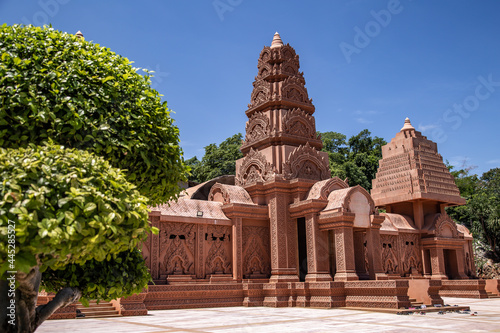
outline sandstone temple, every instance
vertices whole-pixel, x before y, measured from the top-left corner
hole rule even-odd
[[[330,176],[328,155],[321,151],[322,142],[316,131],[314,114],[315,108],[308,94],[303,73],[299,69],[299,57],[290,45],[284,45],[277,32],[271,45],[264,47],[258,59],[258,69],[247,110],[246,136],[241,148],[244,157],[236,162],[236,176],[223,176],[187,189],[178,201],[151,208],[150,220],[160,233],[149,236],[143,247],[143,255],[155,282],[144,293],[122,302],[122,314],[140,314],[148,310],[196,307],[241,306],[371,307],[398,308],[410,305],[410,299],[418,299],[427,304],[444,304],[440,296],[486,297],[485,281],[476,279],[472,248],[472,236],[465,227],[455,224],[445,212],[445,206],[465,204],[434,142],[430,141],[412,126],[408,118],[392,140],[385,146],[371,194],[359,186],[349,186],[348,181]]]

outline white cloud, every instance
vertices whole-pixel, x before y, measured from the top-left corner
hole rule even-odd
[[[423,132],[438,128],[441,126],[438,124],[431,124],[425,125],[419,124],[417,128],[419,131]]]
[[[374,122],[370,120],[367,120],[369,119],[359,117],[360,118],[355,118],[356,121],[362,124],[370,124]]]

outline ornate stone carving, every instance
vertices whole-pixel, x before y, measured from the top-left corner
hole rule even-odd
[[[231,249],[231,227],[225,226],[210,225],[207,230],[206,241],[209,245],[209,248],[206,259],[206,274],[232,274]]]
[[[382,249],[382,261],[383,269],[386,274],[393,274],[398,273],[399,267],[399,263],[397,255],[397,235],[380,235],[380,241]]]
[[[194,265],[195,260],[194,256],[195,252],[195,247],[196,229],[194,224],[180,223],[161,223],[160,242],[161,251],[160,256],[160,266],[161,274],[172,275],[190,275],[195,274]]]
[[[255,112],[251,117],[248,122],[246,126],[246,133],[245,144],[249,144],[264,138],[268,136],[270,132],[269,119],[261,112]]]
[[[436,236],[440,237],[449,238],[458,238],[458,231],[456,225],[456,223],[452,220],[450,216],[446,214],[439,214],[435,220],[435,228]]]
[[[304,86],[305,82],[303,78],[295,77],[289,77],[283,81],[283,85],[281,90],[281,94],[282,98],[290,101],[302,103],[307,104],[312,104],[312,100],[308,98],[307,90]]]
[[[328,162],[326,158],[320,155],[318,151],[313,146],[312,148],[307,142],[306,145],[302,145],[291,152],[287,160],[283,165],[283,175],[285,179],[289,179],[300,178],[320,180],[330,178],[330,171],[328,167]]]
[[[422,274],[422,265],[419,254],[418,249],[420,248],[419,241],[419,235],[411,233],[400,233],[400,246],[401,260],[402,272],[403,276],[408,276],[414,274]]]
[[[275,173],[273,166],[267,162],[266,158],[260,153],[252,148],[251,147],[250,151],[244,159],[239,169],[240,171],[235,180],[237,186],[242,186],[257,182],[261,182],[271,180]]]
[[[264,103],[270,100],[271,98],[271,87],[270,83],[264,80],[261,80],[254,82],[254,88],[251,95],[251,102],[249,106],[250,108],[255,107]]]
[[[284,133],[292,135],[299,136],[310,139],[316,139],[316,134],[314,117],[299,108],[296,108],[292,110],[287,112],[283,118],[282,122]]]
[[[270,273],[269,242],[269,228],[265,227],[260,227],[248,226],[243,228],[243,273],[245,278],[260,277],[268,277]]]

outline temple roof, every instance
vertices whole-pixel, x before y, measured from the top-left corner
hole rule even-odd
[[[373,183],[371,194],[377,207],[400,202],[422,199],[430,200],[451,205],[458,205],[465,204],[465,199],[461,198],[453,177],[443,162],[442,156],[437,152],[437,144],[429,140],[412,126],[410,120],[406,118],[404,126],[389,143],[382,147],[382,158],[379,162],[379,168]]]
[[[278,32],[277,31],[274,35],[271,45],[271,48],[274,48],[283,46],[283,43],[280,36]]]
[[[222,211],[222,203],[213,201],[195,200],[184,198],[179,198],[178,201],[173,201],[154,207],[150,207],[151,212],[160,212],[160,216],[179,217],[197,218],[199,213],[198,212],[204,213],[199,218],[215,220],[229,220]]]
[[[381,232],[386,232],[390,231],[397,232],[403,231],[404,232],[419,232],[415,227],[411,217],[405,215],[389,213],[380,214],[385,217],[385,219],[382,224],[381,228]]]

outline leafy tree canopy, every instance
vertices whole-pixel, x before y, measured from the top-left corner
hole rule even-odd
[[[491,251],[492,257],[497,260],[500,260],[500,168],[494,168],[484,173],[480,178],[475,175],[470,175],[470,169],[452,170],[457,186],[458,186],[462,196],[466,198],[467,202],[465,206],[451,207],[447,208],[447,213],[455,220],[471,229],[474,236],[487,244]]]
[[[371,133],[366,129],[353,136],[346,141],[346,136],[340,133],[334,132],[320,132],[323,143],[323,150],[329,154],[330,168],[332,175],[343,179],[348,178],[349,186],[360,185],[369,191],[372,187],[372,179],[375,178],[379,160],[383,157],[381,147],[387,143],[384,139],[377,137],[371,137]]]
[[[218,146],[213,143],[205,147],[205,154],[201,161],[194,157],[186,161],[186,164],[192,167],[192,173],[189,180],[200,182],[204,182],[222,175],[234,175],[236,166],[235,161],[243,156],[240,150],[242,139],[242,134],[238,133],[228,138]]]
[[[64,146],[86,150],[102,156],[114,166],[125,171],[127,180],[136,184],[140,192],[149,198],[151,204],[165,202],[179,193],[178,182],[185,180],[186,168],[182,161],[182,153],[179,143],[179,130],[173,123],[166,102],[162,102],[159,93],[150,87],[150,76],[138,74],[131,61],[105,48],[72,35],[49,28],[10,26],[4,24],[0,29],[0,146],[7,148],[27,147],[28,143],[37,143],[49,139]]]
[[[141,195],[134,185],[127,181],[124,174],[118,169],[111,167],[108,161],[89,152],[48,144],[42,147],[31,144],[27,148],[9,149],[0,149],[0,209],[0,255],[1,259],[0,274],[4,278],[0,281],[1,307],[5,306],[7,284],[5,280],[5,271],[17,271],[16,280],[19,286],[16,292],[18,299],[23,299],[23,303],[16,305],[18,331],[33,331],[59,307],[69,304],[82,296],[85,303],[89,298],[108,299],[130,295],[139,292],[151,279],[139,250],[134,250],[152,229],[148,221],[147,198]],[[51,291],[72,291],[65,297],[56,297],[52,302],[34,309],[39,284],[43,272],[42,286]],[[0,316],[0,323],[5,332],[14,327],[6,324],[4,312]]]

